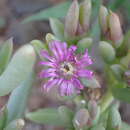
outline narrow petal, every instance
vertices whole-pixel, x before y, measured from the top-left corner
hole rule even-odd
[[[69,96],[73,94],[74,92],[74,87],[72,83],[70,82],[72,81],[68,81],[67,90],[66,91],[66,95]]]
[[[66,95],[67,87],[68,86],[67,81],[63,81],[60,87],[60,94],[61,96],[65,96]]]
[[[51,79],[46,83],[45,83],[43,87],[45,91],[47,91],[48,92],[51,88],[57,84],[58,80],[59,79]]]
[[[41,78],[45,78],[54,77],[52,78],[58,77],[58,76],[55,71],[55,69],[49,68],[51,69],[43,70],[39,73],[39,77]]]
[[[51,57],[47,51],[43,50],[40,52],[41,56],[42,56],[48,60],[51,60],[49,61],[54,62],[55,61],[53,57]]]
[[[79,69],[78,74],[80,77],[92,78],[93,76],[93,71],[89,70],[80,70]]]
[[[40,65],[46,66],[55,67],[56,65],[57,64],[47,61],[40,61],[39,64]]]
[[[58,53],[60,59],[63,60],[63,56],[64,56],[62,48],[63,43],[59,42],[60,41],[55,41],[55,48],[57,49],[57,53]]]
[[[79,65],[84,66],[88,66],[92,64],[93,64],[93,62],[89,55],[88,54],[88,50],[86,49],[85,53],[82,57],[78,62]]]
[[[51,43],[49,43],[49,48],[50,50],[54,55],[56,59],[59,59],[59,54],[58,56],[57,48],[55,46],[55,42],[54,41]]]
[[[81,84],[80,80],[76,79],[78,78],[73,78],[72,81],[74,85],[77,89],[83,89],[85,87]]]

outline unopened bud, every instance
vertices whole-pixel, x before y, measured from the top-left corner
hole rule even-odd
[[[90,114],[91,119],[93,124],[96,124],[98,121],[100,114],[100,107],[98,106],[96,101],[92,100],[90,100],[88,104],[88,110]]]
[[[91,48],[93,41],[92,39],[87,37],[88,38],[84,38],[79,41],[78,42],[77,46],[78,46],[77,52],[81,53],[85,53],[84,52],[87,47],[88,49]]]
[[[103,41],[102,40],[99,44],[99,49],[100,53],[104,60],[104,61],[108,62],[112,62],[115,58],[115,50],[112,46],[112,45],[107,42]]]
[[[99,15],[99,20],[101,28],[104,34],[106,34],[106,33],[108,30],[108,11],[106,7],[105,6],[101,6],[100,8]]]
[[[54,40],[58,40],[53,34],[49,33],[48,33],[45,38],[47,43],[49,43],[53,41]]]
[[[87,109],[80,109],[76,114],[73,121],[75,128],[80,128],[78,129],[85,127],[83,126],[87,126],[87,122],[89,121],[89,116],[90,118],[89,113]]]
[[[88,104],[88,110],[92,119],[96,119],[95,118],[97,114],[97,109],[98,107],[96,101],[92,100],[90,100]]]
[[[115,44],[114,43],[115,47],[117,47],[118,48],[121,44],[123,40],[123,35],[121,26],[119,18],[117,14],[112,12],[111,11],[108,18],[110,33],[110,40],[112,40]]]
[[[88,31],[90,22],[91,14],[92,7],[91,2],[91,0],[83,0],[85,1],[81,3],[80,8],[79,20],[82,27],[85,32]]]
[[[74,0],[71,6],[68,11],[68,13],[65,19],[65,32],[64,33],[66,38],[73,38],[75,35],[77,31],[79,20],[79,6],[77,0]]]

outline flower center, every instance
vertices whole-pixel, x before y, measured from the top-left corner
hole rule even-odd
[[[67,63],[69,62],[64,62],[61,66],[60,70],[65,74],[70,75],[72,75],[74,71],[74,69],[72,65],[73,64]]]

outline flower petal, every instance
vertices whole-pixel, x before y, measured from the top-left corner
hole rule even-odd
[[[51,79],[46,83],[45,83],[43,87],[46,92],[48,92],[51,88],[57,84],[58,80],[59,79]]]
[[[92,78],[93,76],[93,71],[89,70],[80,70],[79,69],[78,74],[80,77]]]
[[[74,85],[77,89],[83,89],[85,87],[81,84],[80,80],[76,79],[78,78],[73,78],[72,81]]]

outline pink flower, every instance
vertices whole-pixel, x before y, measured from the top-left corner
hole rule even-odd
[[[41,61],[40,64],[47,67],[47,68],[42,70],[40,73],[40,78],[46,78],[48,79],[46,83],[43,86],[44,90],[48,92],[52,87],[57,86],[58,86],[59,90],[61,96],[69,96],[75,93],[79,93],[84,87],[79,79],[83,77],[89,79],[93,77],[93,72],[90,70],[86,69],[86,67],[94,63],[88,54],[88,51],[86,50],[83,56],[76,55],[75,52],[77,48],[77,47],[73,45],[68,48],[67,49],[67,45],[64,41],[63,43],[59,41],[53,41],[53,42],[49,44],[50,55],[47,51],[43,50],[41,52],[41,56],[42,56],[46,59],[45,61]]]

